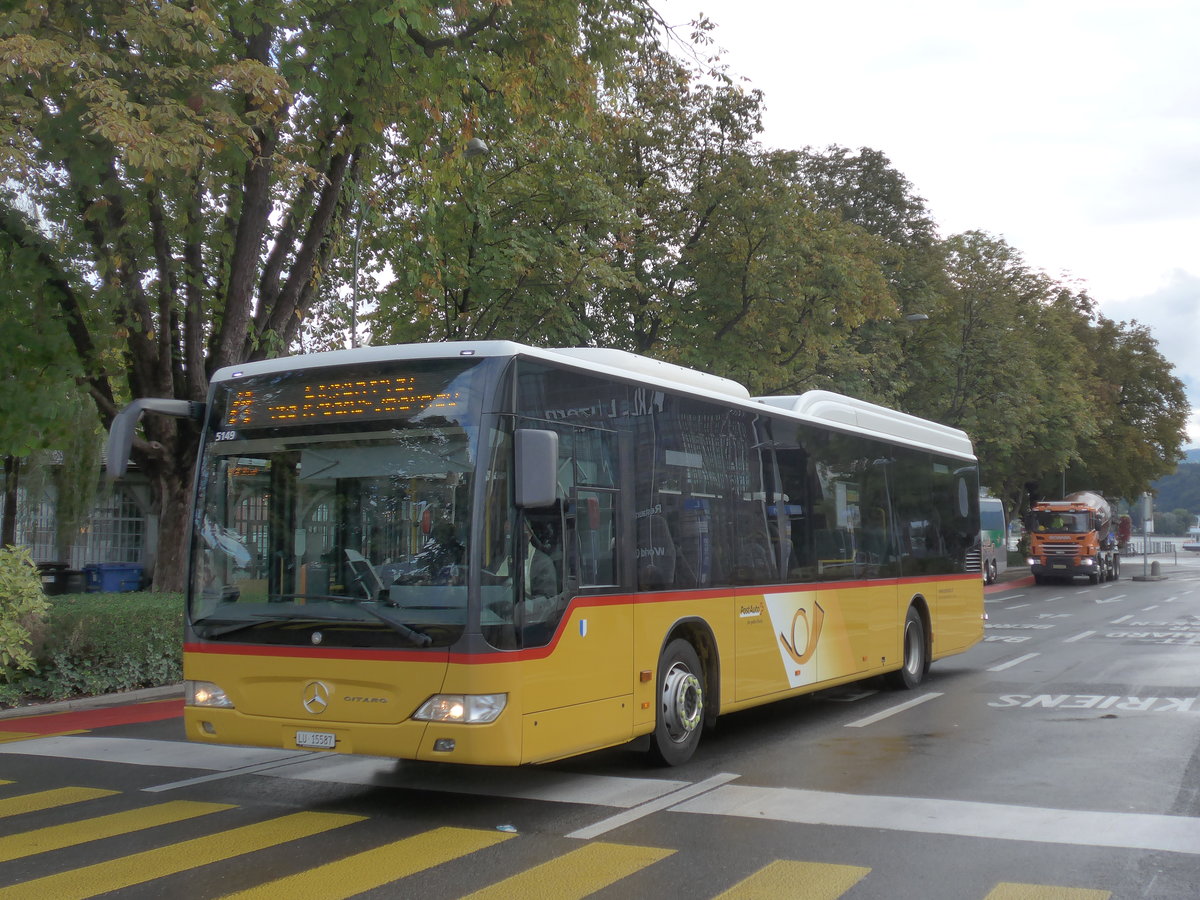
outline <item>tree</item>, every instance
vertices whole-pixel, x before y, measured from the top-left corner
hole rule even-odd
[[[210,375],[219,367],[283,352],[296,343],[336,251],[343,247],[355,187],[390,166],[408,174],[381,187],[380,209],[401,208],[417,171],[447,189],[456,182],[450,170],[482,120],[576,119],[588,110],[584,98],[624,47],[651,26],[640,0],[463,1],[451,7],[413,2],[259,1],[204,0],[185,5],[118,0],[48,5],[28,0],[0,26],[0,137],[7,149],[0,227],[10,244],[36,249],[45,275],[36,284],[40,303],[58,306],[83,385],[107,426],[122,400],[144,396],[204,400]],[[157,588],[179,588],[182,582],[188,490],[198,431],[195,422],[150,416],[132,453],[155,487],[161,527],[154,577]],[[17,192],[37,209],[40,220],[17,212]],[[404,240],[392,232],[376,240]]]
[[[1068,472],[1068,481],[1079,488],[1091,486],[1103,489],[1109,496],[1133,498],[1148,490],[1153,481],[1176,470],[1187,438],[1186,428],[1190,409],[1183,383],[1172,374],[1172,365],[1162,356],[1149,328],[1136,322],[1118,323],[1098,313],[1090,302],[1080,304],[1087,326],[1082,332],[1094,370],[1092,404],[1098,426],[1081,440],[1080,462]]]
[[[1081,343],[1073,335],[1078,316],[1072,301],[1047,276],[1028,267],[1019,253],[1004,241],[981,232],[970,232],[948,238],[944,245],[949,289],[930,313],[930,321],[910,343],[913,383],[902,399],[904,410],[964,429],[971,436],[981,463],[982,482],[1009,501],[1031,477],[1060,471],[1078,456],[1078,442],[1096,427],[1090,406],[1092,367]]]

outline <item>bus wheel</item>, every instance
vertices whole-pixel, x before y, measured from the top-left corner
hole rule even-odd
[[[703,727],[705,699],[702,668],[695,650],[689,642],[683,639],[675,639],[668,644],[660,658],[658,681],[658,708],[655,728],[650,749],[650,757],[660,764],[674,766],[686,762],[693,754],[698,744]]]
[[[929,660],[923,621],[915,606],[910,606],[904,626],[903,645],[903,664],[900,670],[887,674],[887,681],[891,687],[898,689],[913,689],[921,683],[929,665]]]

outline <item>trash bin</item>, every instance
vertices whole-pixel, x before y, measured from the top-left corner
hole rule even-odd
[[[43,562],[37,564],[43,592],[46,596],[56,596],[65,593],[65,585],[64,580],[60,578],[60,573],[67,569],[67,563],[59,562]]]
[[[128,564],[105,563],[86,565],[83,570],[87,581],[87,592],[125,592],[136,591],[141,588],[143,569],[142,565]]]

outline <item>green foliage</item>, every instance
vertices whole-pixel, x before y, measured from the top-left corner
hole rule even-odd
[[[46,598],[42,590],[40,576],[27,548],[6,547],[0,550],[0,678],[7,682],[13,681],[21,670],[33,670],[34,660],[31,650],[33,635],[40,627],[48,609]]]
[[[136,592],[65,595],[51,598],[48,621],[37,649],[33,670],[0,689],[0,702],[14,705],[18,702],[58,700],[177,683],[182,677],[183,604],[181,595]]]

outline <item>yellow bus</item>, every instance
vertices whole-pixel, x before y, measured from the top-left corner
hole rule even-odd
[[[544,349],[492,341],[363,348],[251,363],[216,372],[206,405],[143,399],[122,413],[111,430],[109,460],[124,461],[137,418],[145,410],[200,417],[204,424],[194,509],[184,650],[186,735],[196,741],[489,765],[538,763],[639,740],[665,765],[686,762],[718,715],[877,675],[908,689],[923,681],[931,661],[966,650],[983,637],[978,471],[970,440],[958,430],[828,392],[756,398],[729,380],[611,349]]]

